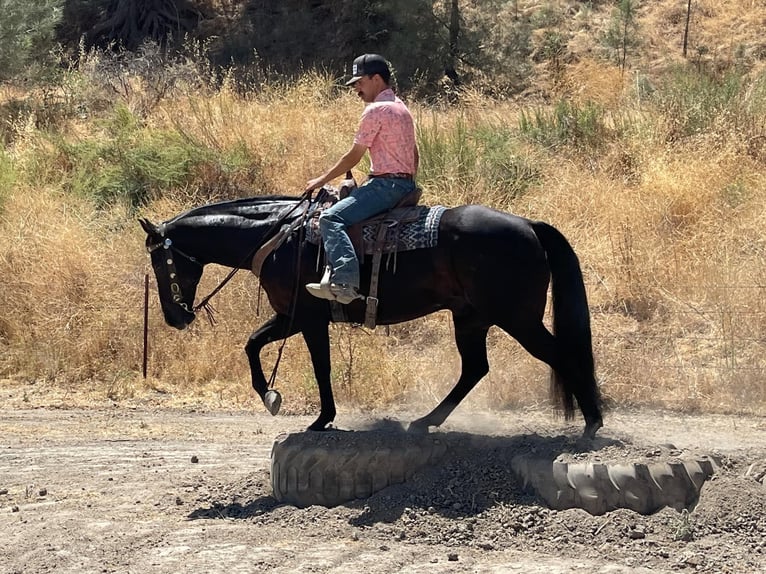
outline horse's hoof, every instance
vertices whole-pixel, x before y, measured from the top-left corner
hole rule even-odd
[[[282,401],[281,395],[278,391],[274,390],[269,390],[264,394],[263,402],[267,409],[271,415],[277,415],[280,409]]]
[[[418,421],[420,420],[411,422],[407,430],[408,433],[417,434],[429,434],[429,426],[427,422],[422,421]]]
[[[583,433],[583,438],[593,440],[595,437],[598,430],[603,427],[603,422],[601,418],[593,421],[587,422],[586,426]]]

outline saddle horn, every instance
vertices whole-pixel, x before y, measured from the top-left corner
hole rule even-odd
[[[345,173],[345,179],[341,183],[338,191],[340,199],[347,197],[351,192],[358,187],[356,182],[351,171],[350,170]]]

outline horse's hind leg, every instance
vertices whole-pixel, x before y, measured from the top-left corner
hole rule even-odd
[[[571,418],[572,412],[572,396],[576,399],[586,423],[584,436],[593,438],[596,432],[603,424],[597,396],[593,396],[585,391],[590,386],[585,384],[589,375],[583,372],[573,360],[569,359],[560,347],[559,341],[547,329],[542,322],[536,322],[534,326],[512,327],[502,324],[498,325],[512,336],[534,357],[550,366],[553,372],[552,377],[553,390],[561,396],[567,418]]]
[[[461,316],[453,315],[456,343],[461,357],[462,367],[461,376],[452,390],[438,406],[427,415],[410,423],[409,431],[417,432],[427,432],[429,427],[441,425],[449,415],[476,385],[489,371],[486,342],[488,326],[479,322],[475,316]]]

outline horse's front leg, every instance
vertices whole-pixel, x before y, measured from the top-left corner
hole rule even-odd
[[[297,329],[291,327],[289,318],[285,315],[278,314],[263,325],[251,335],[244,349],[248,357],[251,372],[252,386],[263,402],[267,409],[273,416],[279,412],[282,400],[279,391],[268,389],[268,383],[264,375],[260,358],[260,352],[266,344],[288,337],[296,333]]]
[[[309,426],[309,430],[326,430],[327,425],[335,419],[336,409],[331,384],[330,342],[327,321],[319,321],[317,322],[302,326],[302,333],[310,354],[319,391],[320,403],[320,414],[316,421]]]

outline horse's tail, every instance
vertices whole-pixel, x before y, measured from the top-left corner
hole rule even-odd
[[[601,401],[595,378],[590,317],[585,287],[579,261],[573,249],[565,237],[555,227],[543,222],[532,222],[533,228],[546,253],[551,273],[553,331],[557,344],[560,368],[552,370],[551,393],[560,400],[567,419],[572,418],[574,413],[574,398],[576,398],[588,425],[601,425]]]

